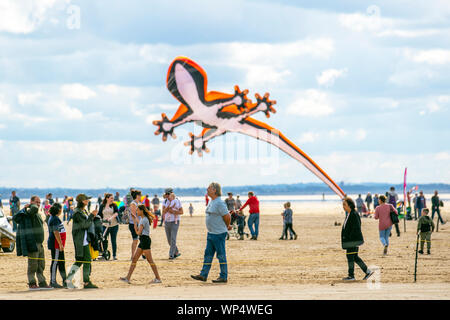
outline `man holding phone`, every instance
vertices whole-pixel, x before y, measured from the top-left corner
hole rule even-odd
[[[91,198],[84,194],[80,194],[76,196],[77,206],[74,211],[73,218],[72,234],[75,248],[75,262],[72,266],[68,275],[66,282],[68,288],[74,288],[72,281],[76,272],[83,266],[83,276],[84,288],[86,289],[99,288],[90,282],[91,264],[91,257],[89,244],[90,242],[89,230],[92,228],[94,219],[98,212],[96,208],[90,215],[86,208]]]

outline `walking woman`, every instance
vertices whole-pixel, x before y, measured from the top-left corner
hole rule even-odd
[[[132,192],[131,190],[131,196],[133,200],[129,206],[129,229],[132,237],[131,254],[131,259],[129,260],[132,260],[135,253],[138,242],[139,237],[135,230],[135,228],[133,216],[136,217],[137,215],[137,211],[138,207],[141,203],[141,191],[137,190],[133,190]]]
[[[76,196],[77,205],[74,211],[72,219],[73,219],[72,234],[75,250],[75,262],[72,266],[68,275],[66,282],[68,288],[74,288],[72,281],[76,272],[83,266],[83,280],[85,289],[99,288],[90,282],[91,267],[91,256],[89,244],[89,230],[93,225],[93,221],[98,212],[95,209],[91,214],[86,210],[90,197],[88,197],[84,194],[80,194]]]
[[[50,217],[48,223],[48,229],[49,233],[48,242],[48,248],[50,249],[51,253],[52,260],[50,268],[50,286],[54,288],[62,288],[67,286],[65,282],[67,278],[65,264],[65,259],[64,250],[66,239],[66,231],[64,225],[59,217],[62,212],[62,206],[58,203],[54,203],[49,210]],[[57,272],[58,268],[62,279],[63,286],[59,285],[56,280]]]
[[[109,237],[107,236],[110,235],[112,247],[113,255],[113,260],[117,260],[117,236],[119,228],[119,223],[117,219],[119,213],[117,206],[114,202],[114,198],[111,193],[107,193],[104,198],[103,202],[100,206],[98,215],[100,216],[102,220],[107,220],[108,222],[103,224],[103,233],[108,226],[105,236],[105,240]],[[106,240],[103,247],[104,251],[106,251],[108,242]]]
[[[363,244],[364,242],[363,236],[361,230],[361,220],[359,215],[355,209],[355,202],[350,198],[346,197],[343,201],[343,208],[346,212],[346,216],[341,233],[342,248],[346,250],[346,253],[348,265],[348,277],[342,279],[345,281],[355,281],[354,272],[354,263],[356,262],[365,274],[363,280],[367,280],[374,272],[370,270],[358,255],[359,246]]]
[[[379,195],[379,205],[375,210],[375,214],[374,218],[379,220],[379,234],[380,240],[384,247],[383,254],[386,255],[388,250],[389,244],[389,239],[391,232],[392,226],[393,224],[390,215],[391,211],[398,215],[396,208],[392,204],[386,203],[386,197],[383,195]]]
[[[156,266],[152,258],[151,251],[150,226],[155,216],[149,212],[145,205],[140,204],[137,208],[137,216],[131,215],[134,222],[135,233],[139,235],[139,244],[137,249],[133,257],[132,262],[130,266],[128,274],[125,278],[123,276],[119,279],[127,283],[130,283],[130,279],[138,261],[143,253],[147,260],[150,265],[155,276],[155,279],[150,282],[151,284],[158,283],[162,283]],[[139,216],[140,220],[137,220]]]

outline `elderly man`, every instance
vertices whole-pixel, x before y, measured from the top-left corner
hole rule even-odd
[[[30,232],[28,239],[28,241],[33,243],[27,243],[28,259],[28,272],[27,270],[29,290],[54,289],[47,284],[46,279],[43,273],[45,268],[45,257],[43,245],[44,237],[44,233],[43,220],[39,213],[39,208],[41,201],[38,196],[32,196],[29,204],[25,205],[23,210],[14,215],[14,220],[21,224],[26,224],[25,219],[29,219],[28,229],[24,230],[26,232]],[[36,283],[36,277],[38,282],[38,286]]]
[[[206,226],[208,231],[206,248],[204,254],[204,260],[203,267],[199,275],[190,275],[194,280],[206,281],[209,273],[214,255],[217,251],[217,257],[220,264],[220,275],[218,279],[211,281],[215,283],[226,283],[227,281],[228,275],[225,246],[227,233],[231,228],[230,224],[231,218],[224,201],[220,199],[221,193],[221,186],[217,183],[212,182],[207,189],[207,195],[211,198],[206,209]]]

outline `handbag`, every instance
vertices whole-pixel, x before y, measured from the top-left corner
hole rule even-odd
[[[390,217],[393,224],[395,224],[399,223],[398,215],[394,212],[396,211],[391,210],[393,209],[392,205],[390,208]]]

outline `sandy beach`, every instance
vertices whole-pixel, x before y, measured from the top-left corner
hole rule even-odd
[[[358,281],[344,284],[341,279],[348,274],[345,253],[341,248],[340,239],[341,226],[335,226],[335,222],[342,223],[344,216],[340,204],[334,201],[315,201],[311,202],[294,202],[292,206],[294,213],[294,229],[299,235],[297,240],[278,240],[282,232],[281,202],[261,203],[260,234],[257,241],[231,239],[226,242],[229,274],[228,284],[219,284],[220,290],[210,281],[219,275],[219,263],[215,258],[207,283],[191,280],[190,274],[198,274],[201,269],[206,238],[206,229],[204,221],[204,203],[196,203],[194,216],[190,217],[187,209],[188,203],[183,203],[185,214],[182,218],[178,235],[178,246],[182,255],[174,261],[168,259],[168,246],[163,226],[152,230],[152,253],[162,279],[163,284],[149,285],[154,276],[147,262],[140,259],[129,285],[119,281],[119,276],[125,276],[129,268],[131,238],[127,225],[120,225],[118,237],[118,261],[93,261],[91,279],[101,289],[89,290],[68,290],[64,289],[33,292],[28,291],[26,272],[28,260],[13,253],[0,253],[0,299],[113,299],[171,299],[175,300],[190,299],[198,300],[223,299],[245,300],[250,299],[284,300],[309,299],[450,299],[450,233],[449,224],[439,225],[439,232],[433,233],[431,255],[419,255],[417,282],[414,284],[414,264],[417,221],[406,221],[406,234],[401,220],[401,237],[392,232],[390,251],[386,257],[382,255],[383,248],[378,238],[378,222],[372,218],[362,218],[362,227],[365,243],[360,249],[360,256],[368,266],[377,270],[370,282],[361,281],[364,273],[355,265],[355,276]],[[66,270],[70,268],[74,260],[74,248],[69,224],[66,248]],[[46,249],[46,267],[44,274],[49,280],[50,252]],[[450,217],[448,200],[442,211],[444,221]],[[58,274],[58,282],[62,282]]]

